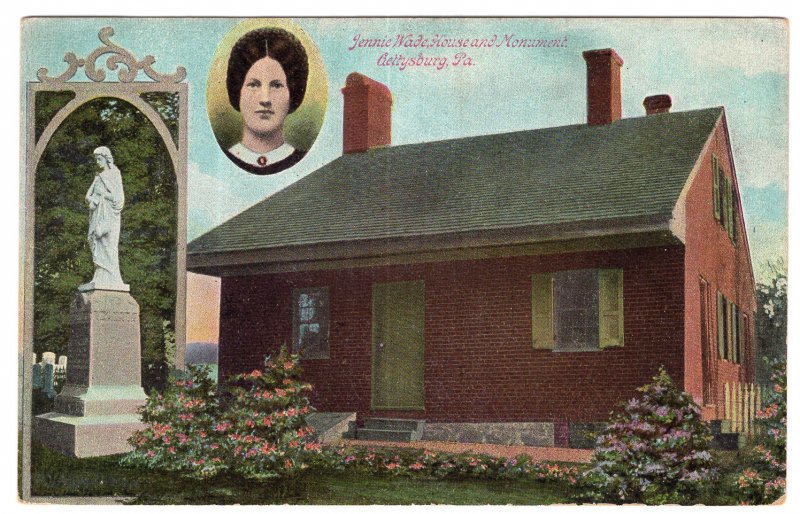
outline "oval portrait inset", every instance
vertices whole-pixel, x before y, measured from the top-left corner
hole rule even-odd
[[[206,90],[209,119],[217,141],[225,155],[242,170],[258,175],[272,175],[288,169],[301,160],[312,146],[321,129],[327,106],[328,87],[326,74],[319,51],[308,35],[290,20],[254,19],[239,24],[223,38],[217,48],[211,66]]]

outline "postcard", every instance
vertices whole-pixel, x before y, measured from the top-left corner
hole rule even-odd
[[[604,503],[739,505],[781,502],[786,492],[786,341],[788,130],[788,21],[772,18],[235,18],[38,17],[21,20],[21,205],[20,498],[23,502],[157,504],[379,504],[534,505]]]

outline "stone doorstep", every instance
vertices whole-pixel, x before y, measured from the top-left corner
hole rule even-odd
[[[356,434],[356,439],[360,440],[379,441],[388,441],[409,442],[413,440],[413,432],[409,430],[381,429],[372,429],[358,428]]]
[[[125,414],[121,415],[99,416],[71,416],[53,412],[34,417],[33,437],[54,450],[69,456],[79,458],[125,453],[131,451],[132,447],[127,443],[128,438],[136,431],[145,428],[138,415]]]
[[[394,441],[412,441],[419,440],[422,436],[426,422],[422,420],[399,418],[388,418],[372,417],[364,420],[363,427],[357,427],[355,430],[354,439]]]
[[[328,444],[338,442],[343,438],[343,434],[349,430],[350,423],[355,424],[356,416],[356,412],[313,412],[307,418],[308,423],[314,430],[314,437],[320,442]]]
[[[397,418],[376,418],[366,418],[364,421],[364,428],[370,429],[387,430],[416,431],[420,431],[424,429],[425,424],[424,420]]]

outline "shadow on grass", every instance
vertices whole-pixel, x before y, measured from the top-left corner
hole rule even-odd
[[[537,482],[533,480],[482,480],[478,479],[440,480],[390,476],[378,476],[364,472],[315,470],[290,480],[256,481],[230,475],[223,475],[202,481],[183,477],[178,474],[127,468],[119,465],[119,456],[74,459],[53,452],[35,442],[32,446],[32,492],[34,496],[81,497],[117,497],[133,504],[304,504],[359,505],[382,504],[394,505],[425,504],[475,505],[498,504],[537,505],[569,502],[570,489],[563,484]]]
[[[461,505],[544,505],[558,503],[572,503],[573,488],[564,482],[545,483],[528,478],[512,480],[464,479],[458,480],[376,475],[367,472],[351,470],[343,471],[313,470],[293,479],[265,481],[248,480],[232,475],[222,475],[202,481],[184,477],[178,474],[121,467],[118,462],[120,456],[74,459],[53,452],[35,442],[32,446],[32,491],[34,496],[81,497],[118,497],[131,504],[234,504],[391,505],[428,504]],[[734,478],[741,466],[741,455],[737,452],[715,452],[715,459],[720,467],[721,475],[707,490],[699,502],[708,505],[735,505]]]

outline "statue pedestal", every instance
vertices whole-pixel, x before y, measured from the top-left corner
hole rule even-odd
[[[137,411],[147,400],[141,385],[141,358],[139,316],[139,305],[127,291],[95,290],[77,293],[70,308],[71,326],[66,384],[55,400],[54,412],[38,416],[34,419],[34,438],[56,451],[75,457],[87,457],[129,452],[133,448],[126,442],[134,431],[144,428]]]

